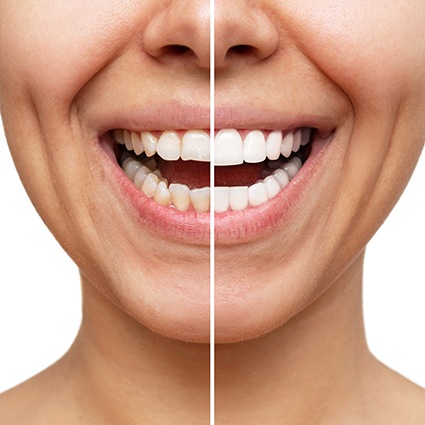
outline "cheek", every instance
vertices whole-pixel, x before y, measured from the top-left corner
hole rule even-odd
[[[365,109],[369,107],[373,109],[416,89],[418,79],[423,83],[425,76],[425,25],[425,2],[392,1],[390,7],[386,1],[380,0],[372,2],[364,0],[343,1],[329,0],[293,0],[286,6],[290,12],[288,23],[290,30],[297,33],[297,39],[301,41],[301,48],[316,65],[349,96],[356,110]],[[307,25],[299,25],[303,21]]]
[[[13,5],[11,1],[0,7],[2,28],[2,39],[0,43],[3,65],[0,64],[3,81],[7,81],[7,87],[16,91],[16,89],[29,90],[37,100],[49,95],[51,101],[72,99],[80,88],[107,63],[122,46],[127,35],[137,19],[136,10],[132,10],[130,0],[111,0],[107,1],[93,0],[57,1],[41,0],[36,2],[23,1]]]

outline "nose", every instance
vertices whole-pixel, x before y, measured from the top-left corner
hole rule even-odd
[[[180,63],[184,62],[185,65],[194,65],[200,68],[210,68],[210,0],[173,0],[154,15],[145,29],[143,36],[143,45],[146,52],[151,56],[165,63]]]
[[[250,0],[215,0],[215,68],[218,70],[232,66],[249,65],[267,59],[277,51],[279,43],[279,33],[277,28],[270,15],[257,6],[253,5]]]

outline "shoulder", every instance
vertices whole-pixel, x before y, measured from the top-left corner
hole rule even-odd
[[[80,415],[73,402],[74,397],[70,396],[66,384],[65,386],[56,379],[54,367],[51,367],[25,382],[9,390],[4,393],[0,394],[0,425],[55,425],[60,423],[62,425],[83,423],[76,418]],[[67,412],[68,417],[64,417],[64,412]]]
[[[385,366],[380,364],[377,368],[376,381],[370,383],[370,399],[375,407],[373,416],[377,419],[373,423],[391,425],[421,425],[425,424],[425,390]]]

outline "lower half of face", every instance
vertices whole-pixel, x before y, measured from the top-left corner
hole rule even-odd
[[[257,8],[252,2],[216,2],[216,48],[219,60],[215,80],[215,130],[209,131],[209,42],[200,2],[190,2],[192,15],[171,0],[165,3],[168,13],[153,0],[140,5],[115,1],[83,3],[70,9],[63,5],[35,10],[3,2],[0,9],[8,34],[21,34],[3,38],[0,45],[6,59],[0,66],[0,88],[3,118],[11,150],[23,182],[41,216],[88,280],[110,300],[145,326],[167,336],[193,342],[209,341],[210,246],[210,210],[214,210],[215,238],[215,289],[216,333],[218,342],[234,342],[259,336],[279,326],[315,300],[347,269],[385,218],[403,190],[422,148],[425,129],[425,54],[422,44],[410,34],[421,35],[425,9],[399,5],[396,11],[384,11],[382,3],[366,9],[360,0],[341,7],[333,0],[285,2],[262,1]],[[210,181],[210,140],[215,148],[215,187],[212,193]],[[255,24],[271,29],[257,34],[245,29]],[[27,23],[27,34],[19,31],[23,17]],[[40,27],[51,27],[51,34],[39,33]],[[377,19],[387,23],[377,27]]]

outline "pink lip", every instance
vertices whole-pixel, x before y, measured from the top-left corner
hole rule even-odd
[[[135,186],[127,177],[116,161],[112,141],[107,131],[116,128],[123,128],[134,131],[209,128],[209,109],[187,106],[175,102],[164,106],[110,111],[95,121],[101,140],[102,150],[107,159],[106,164],[112,184],[118,186],[124,202],[131,214],[135,214],[141,225],[159,237],[192,245],[208,245],[210,241],[210,213],[181,212],[173,208],[164,207],[149,198]],[[277,196],[262,206],[239,212],[231,211],[215,215],[215,244],[228,245],[247,242],[268,234],[293,216],[300,207],[308,191],[307,187],[320,171],[324,148],[329,144],[330,137],[327,141],[321,140],[313,145],[311,155],[294,180]],[[328,132],[336,127],[336,123],[330,118],[313,115],[286,115],[273,111],[240,108],[236,109],[223,108],[215,110],[216,128],[286,129],[300,127],[314,127]]]

